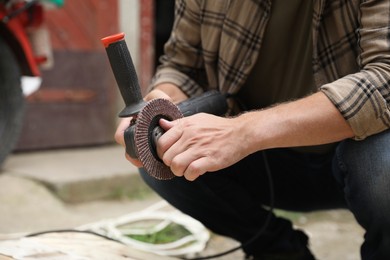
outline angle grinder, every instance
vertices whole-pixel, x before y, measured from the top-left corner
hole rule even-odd
[[[106,50],[112,70],[114,75],[122,97],[125,103],[125,107],[119,114],[120,117],[132,117],[131,123],[124,133],[126,148],[126,152],[133,158],[139,159],[148,174],[160,180],[168,180],[175,176],[171,171],[169,167],[164,164],[157,154],[156,149],[156,145],[158,138],[165,132],[159,125],[159,120],[163,118],[170,121],[201,112],[222,116],[227,113],[227,104],[226,97],[217,91],[208,91],[201,95],[185,100],[177,105],[166,99],[154,99],[146,103],[142,97],[141,90],[131,56],[126,44],[124,32],[106,37],[101,40]]]

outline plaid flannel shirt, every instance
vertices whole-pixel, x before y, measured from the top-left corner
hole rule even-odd
[[[328,96],[351,126],[355,134],[355,139],[360,140],[390,128],[390,112],[388,106],[390,98],[390,0],[313,0],[313,23],[312,28],[313,50],[313,73],[316,87]],[[175,20],[171,36],[165,47],[165,55],[161,58],[162,64],[153,78],[151,87],[167,82],[177,85],[189,96],[197,95],[208,89],[218,89],[223,93],[235,94],[243,85],[257,59],[270,12],[272,0],[176,0]]]

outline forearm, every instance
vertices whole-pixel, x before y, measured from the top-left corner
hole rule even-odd
[[[332,103],[321,91],[308,97],[295,101],[278,105],[268,109],[246,113],[238,117],[237,120],[248,141],[248,153],[270,148],[304,146],[323,144],[330,143],[353,137],[354,135],[349,125]]]

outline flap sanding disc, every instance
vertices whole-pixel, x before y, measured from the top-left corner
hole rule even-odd
[[[159,120],[162,118],[172,121],[184,117],[177,106],[170,101],[165,99],[155,99],[148,102],[142,110],[138,114],[135,129],[135,144],[137,151],[139,160],[141,161],[147,173],[153,177],[160,180],[169,180],[176,176],[171,172],[170,168],[163,163],[158,157],[152,143],[152,135],[155,128],[159,126]]]

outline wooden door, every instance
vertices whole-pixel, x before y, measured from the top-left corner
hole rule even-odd
[[[18,144],[17,150],[41,149],[102,144],[113,142],[113,135],[115,130],[117,107],[117,87],[110,68],[105,51],[100,41],[101,38],[119,32],[118,5],[117,0],[66,0],[64,8],[49,10],[46,14],[46,20],[52,43],[54,58],[54,65],[51,69],[43,71],[43,83],[39,91],[28,97],[25,122]]]

